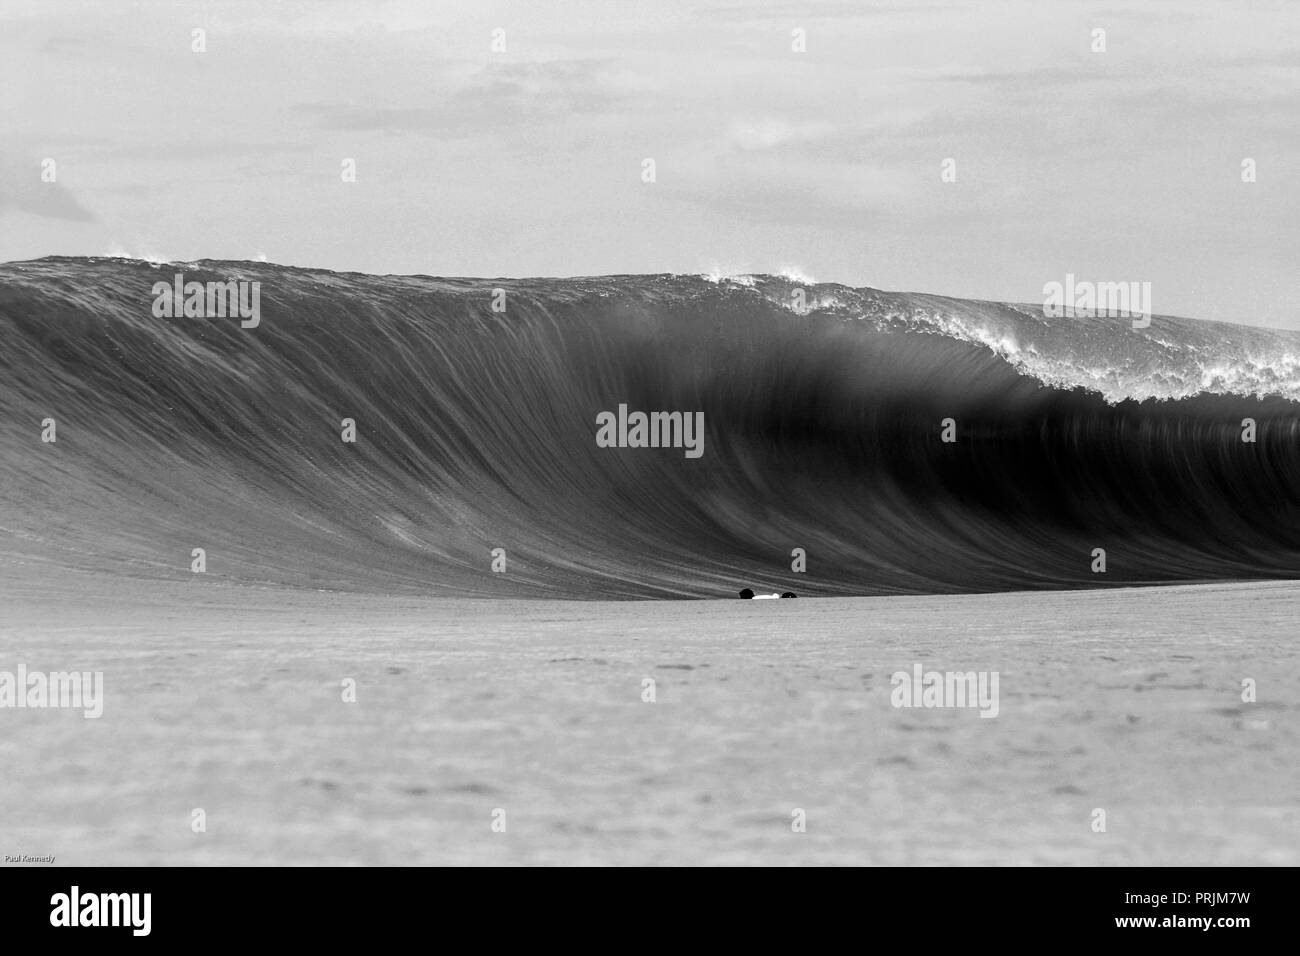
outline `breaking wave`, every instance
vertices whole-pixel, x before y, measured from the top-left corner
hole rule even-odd
[[[0,559],[151,578],[189,577],[192,548],[205,548],[208,574],[241,582],[396,593],[569,598],[732,596],[743,586],[811,595],[980,591],[1298,576],[1300,566],[1300,334],[1158,316],[1138,331],[1125,319],[1045,318],[1036,308],[751,276],[620,276],[584,279],[477,280],[343,274],[249,262],[150,263],[132,260],[52,258],[0,266]],[[244,329],[237,318],[155,318],[151,287],[183,271],[186,281],[260,281],[261,324]],[[597,415],[618,410],[704,412],[704,454],[694,459],[673,448],[597,448]],[[793,548],[807,552],[807,573],[791,571]],[[356,421],[356,443],[341,441],[342,420]],[[57,441],[41,442],[44,420],[56,421]],[[1106,573],[1093,573],[1095,548],[1106,550]],[[1242,441],[1244,418],[1255,419],[1256,442]],[[957,441],[941,441],[942,421],[951,418]],[[504,549],[505,572],[492,571],[495,548]]]

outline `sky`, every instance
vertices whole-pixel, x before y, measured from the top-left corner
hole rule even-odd
[[[0,262],[56,255],[117,255],[166,260],[255,259],[344,271],[481,276],[784,272],[817,281],[983,299],[1041,303],[1045,283],[1080,280],[1151,282],[1153,312],[1300,329],[1300,4],[1289,0],[983,0],[979,2],[784,2],[780,0],[349,0],[169,2],[0,0]],[[1243,182],[1243,161],[1253,160],[1255,182]]]

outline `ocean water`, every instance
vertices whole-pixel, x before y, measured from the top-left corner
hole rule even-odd
[[[115,576],[185,577],[194,547],[208,552],[207,575],[232,582],[416,595],[607,599],[733,596],[743,587],[813,596],[975,592],[1300,577],[1300,334],[1156,316],[1145,330],[1122,318],[1046,318],[1029,308],[756,277],[742,283],[687,276],[632,276],[585,279],[465,280],[339,274],[256,263],[153,264],[126,260],[48,259],[0,267],[0,551]],[[260,282],[260,324],[246,329],[238,318],[157,317],[151,288],[185,280]],[[598,447],[598,421],[621,410],[702,416],[700,456],[684,448]],[[45,420],[56,423],[57,442],[40,442]],[[492,573],[492,550],[502,549],[506,572]],[[792,570],[796,547],[807,556],[807,573]],[[1106,573],[1093,572],[1096,550],[1106,551]],[[345,419],[355,423],[356,442],[342,441]]]
[[[212,582],[108,585],[102,577],[9,566],[0,635],[4,664],[104,672],[104,713],[97,721],[66,710],[8,710],[0,741],[0,851],[57,856],[56,864],[1127,864],[1294,865],[1300,861],[1300,767],[1297,728],[1300,670],[1292,623],[1300,586],[1284,583],[1085,591],[781,601],[548,602],[399,598],[233,587]],[[916,664],[928,669],[999,672],[999,716],[982,719],[974,709],[894,708],[889,677]],[[1257,702],[1241,702],[1242,678],[1257,681]],[[206,833],[191,832],[195,808],[206,813]],[[356,702],[341,699],[344,679],[356,680]],[[494,810],[505,810],[505,832],[492,832]],[[641,699],[646,678],[655,680],[655,702]],[[805,811],[806,831],[792,831],[796,808]],[[1105,810],[1105,833],[1091,828],[1098,808]]]
[[[339,274],[264,264],[54,258],[0,268],[0,670],[103,672],[104,715],[87,721],[76,709],[0,709],[0,854],[54,855],[59,863],[1297,864],[1299,857],[1296,623],[1300,553],[1300,334],[1157,316],[1142,330],[1125,318],[1045,318],[1032,308],[755,277],[630,276],[581,279],[469,280]],[[895,708],[891,676],[922,669],[999,675],[998,717],[967,708]],[[187,280],[259,282],[260,321],[155,315],[153,284]],[[694,447],[601,447],[601,421],[640,410],[702,417]],[[800,594],[796,601],[736,601],[742,588]]]

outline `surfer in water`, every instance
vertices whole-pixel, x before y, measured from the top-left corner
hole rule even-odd
[[[789,598],[795,598],[798,596],[792,592],[764,594],[756,594],[752,589],[746,588],[739,592],[739,596],[743,599],[766,599]]]

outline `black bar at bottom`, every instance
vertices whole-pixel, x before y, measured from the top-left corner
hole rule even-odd
[[[771,944],[778,935],[806,942],[843,935],[922,944],[1098,939],[1180,947],[1192,941],[1224,946],[1290,936],[1294,870],[1261,868],[973,869],[780,870],[729,869],[722,875],[697,869],[593,874],[579,870],[545,874],[494,870],[258,868],[70,868],[10,866],[0,870],[0,923],[7,946],[75,940],[204,944],[287,941],[297,947],[319,943],[329,947],[394,938],[445,939],[461,932],[480,942],[499,942],[502,936],[521,933],[538,943],[546,940],[683,942],[697,931],[735,944],[749,936]]]

